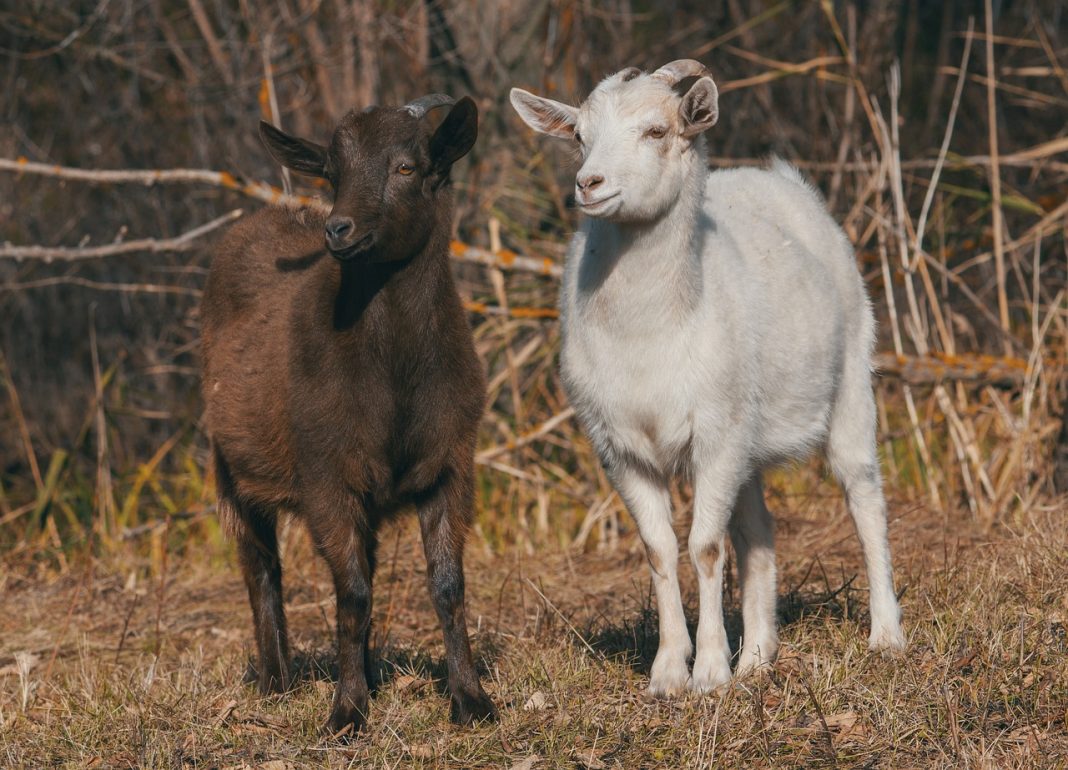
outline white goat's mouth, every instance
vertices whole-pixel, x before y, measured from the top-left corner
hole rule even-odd
[[[607,204],[619,198],[622,192],[617,190],[592,201],[585,201],[578,199],[578,206],[584,213],[591,214],[603,213],[607,208]]]

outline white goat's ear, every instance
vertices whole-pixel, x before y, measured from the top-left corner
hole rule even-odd
[[[537,96],[519,88],[512,88],[510,92],[510,100],[513,107],[525,123],[536,131],[560,138],[572,139],[574,136],[578,115],[578,109],[550,99]]]
[[[679,108],[682,125],[682,136],[689,138],[694,137],[713,126],[718,121],[718,90],[711,76],[703,76],[695,80],[682,97],[682,101]]]
[[[708,70],[701,62],[690,59],[672,61],[653,72],[651,77],[659,79],[673,86],[683,79],[690,77],[701,77],[708,74]]]

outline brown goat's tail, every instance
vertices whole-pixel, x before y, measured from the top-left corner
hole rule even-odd
[[[227,465],[217,447],[213,444],[211,449],[214,462],[216,494],[217,500],[217,515],[226,537],[230,539],[236,539],[242,528],[239,510],[235,499],[233,482]]]

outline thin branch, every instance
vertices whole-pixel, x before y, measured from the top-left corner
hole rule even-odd
[[[991,0],[985,0],[986,43],[987,69],[989,77],[987,83],[987,114],[991,162],[990,177],[993,200],[992,205],[992,223],[996,271],[999,318],[1002,329],[1008,333],[1010,329],[1004,258],[1004,232],[1000,170],[998,160],[999,152],[996,113],[996,72],[994,68],[993,29],[993,16]],[[1012,352],[1010,348],[1006,345],[1006,353]]]
[[[27,290],[59,285],[73,285],[96,290],[130,293],[171,294],[187,295],[199,297],[203,292],[199,289],[170,285],[139,283],[121,283],[96,281],[78,276],[56,276],[31,281],[7,283],[0,285],[0,291],[14,291]]]
[[[298,195],[288,196],[280,189],[259,181],[246,182],[239,176],[229,172],[201,169],[117,170],[90,170],[33,162],[24,157],[13,160],[0,157],[0,169],[92,183],[139,183],[149,186],[166,183],[196,183],[212,185],[234,190],[246,196],[271,203],[286,203],[304,205],[313,205],[319,203],[316,198]]]
[[[562,423],[574,416],[575,412],[572,407],[568,407],[542,423],[532,431],[504,444],[486,449],[476,455],[476,462],[483,464],[500,455],[531,443],[549,433]]]
[[[910,356],[885,352],[873,355],[873,366],[880,375],[894,377],[914,385],[935,384],[944,381],[978,382],[999,386],[1019,386],[1024,383],[1028,370],[1028,362],[1022,358],[984,355],[952,355],[933,352],[920,356]],[[1054,369],[1059,368],[1057,361],[1046,361],[1044,365]]]
[[[0,247],[0,258],[14,258],[18,260],[29,258],[46,260],[75,261],[140,252],[171,252],[188,250],[196,239],[240,217],[244,213],[242,209],[236,209],[228,213],[174,238],[162,239],[148,238],[93,247],[79,247],[19,246],[8,244]]]
[[[552,259],[522,256],[508,249],[502,249],[496,252],[471,246],[459,241],[451,241],[450,248],[452,258],[458,261],[494,267],[505,270],[537,273],[542,275],[558,278],[562,277],[563,271],[561,266]]]

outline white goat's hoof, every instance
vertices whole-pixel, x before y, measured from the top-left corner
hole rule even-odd
[[[888,653],[902,652],[906,647],[906,640],[900,625],[896,624],[884,626],[873,626],[869,638],[869,650]]]
[[[765,670],[773,664],[777,656],[779,645],[777,634],[772,633],[761,636],[754,635],[744,641],[735,666],[735,677],[740,678],[761,671]]]
[[[729,663],[724,659],[710,662],[697,660],[694,665],[694,669],[689,684],[690,691],[699,695],[707,695],[723,688],[731,682],[731,674]]]
[[[739,658],[734,674],[736,678],[740,678],[766,671],[773,665],[774,658],[770,659],[763,657],[757,652],[749,652],[743,651]]]
[[[690,678],[685,656],[663,656],[658,654],[653,664],[651,672],[650,683],[645,693],[647,697],[659,699],[673,698],[685,693]]]

